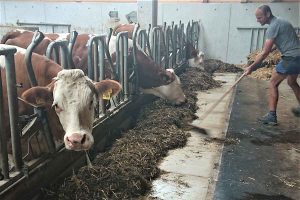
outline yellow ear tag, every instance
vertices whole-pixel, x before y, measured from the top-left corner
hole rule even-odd
[[[109,100],[111,97],[112,91],[111,87],[110,89],[106,90],[103,94],[102,98],[106,100]]]

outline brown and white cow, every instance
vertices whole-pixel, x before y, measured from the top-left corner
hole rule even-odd
[[[128,38],[131,39],[133,38],[133,34],[135,26],[135,24],[120,24],[116,26],[113,30],[112,34],[115,36],[119,33],[124,31],[128,31]]]
[[[90,38],[93,35],[87,34],[79,34],[76,39],[73,49],[72,55],[72,59],[76,69],[81,69],[87,74],[88,67],[87,66],[87,54],[88,52],[87,47],[87,43]],[[1,40],[1,44],[2,44],[14,45],[26,49],[30,44],[34,35],[34,32],[26,30],[22,30],[18,29],[7,33],[3,36]],[[53,41],[59,41],[63,40],[68,41],[70,36],[70,33],[44,33],[45,37],[33,51],[34,52],[41,55],[45,55],[48,45]]]
[[[28,78],[24,58],[26,50],[15,46],[0,44],[0,48],[11,47],[17,48],[15,55],[16,79],[17,83],[22,83],[23,87],[18,89],[18,96],[22,98],[26,102],[39,106],[44,106],[48,108],[48,112],[50,127],[56,142],[59,142],[63,139],[66,148],[72,150],[87,150],[93,145],[92,126],[94,119],[94,107],[96,104],[96,98],[101,98],[104,92],[110,91],[111,95],[115,95],[122,89],[118,82],[111,80],[107,80],[93,83],[90,79],[85,76],[82,70],[77,69],[69,70],[62,70],[61,66],[43,56],[33,53],[32,56],[32,63],[36,78],[39,86],[30,88],[30,83]],[[3,86],[4,106],[4,118],[8,119],[8,108],[6,84],[4,56],[0,56],[0,62]],[[30,106],[23,102],[19,102],[19,114],[28,114],[33,111]],[[8,134],[9,125],[6,119],[5,129]]]
[[[136,53],[137,67],[137,71],[139,79],[139,88],[143,93],[152,94],[167,100],[173,104],[178,105],[186,102],[186,97],[181,87],[180,79],[175,73],[173,69],[168,69],[166,70],[155,62],[138,46]],[[116,37],[112,35],[109,47],[110,52],[112,55],[112,59],[115,60],[116,42]],[[128,59],[129,63],[129,66],[133,64],[133,50],[132,52],[133,45],[133,41],[129,39],[128,41],[129,53]]]
[[[204,64],[203,66],[204,58],[204,53],[201,51],[200,51],[193,46],[190,41],[187,41],[186,44],[186,58],[188,61],[190,67],[196,67],[201,69],[204,70]],[[128,31],[128,38],[132,40],[135,24],[120,24],[114,28],[113,35],[115,35],[115,36],[120,32],[124,31]]]
[[[29,46],[32,41],[32,40],[34,33],[34,32],[26,30],[18,29],[9,32],[4,35],[1,40],[1,44],[14,45],[25,49]],[[37,46],[33,51],[34,52],[41,55],[45,55],[46,54],[46,50],[50,42],[54,41],[58,36],[54,34],[46,34],[45,37]]]

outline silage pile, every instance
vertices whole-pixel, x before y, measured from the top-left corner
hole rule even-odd
[[[262,68],[260,68],[255,71],[250,75],[251,77],[263,80],[268,80],[271,78],[272,72],[276,64],[279,63],[279,62],[281,58],[281,53],[276,49],[268,55],[268,56],[262,63],[260,67]],[[248,61],[248,65],[252,64],[254,61],[256,56],[260,53],[261,53],[261,50],[259,50],[252,53],[247,56]]]
[[[189,134],[186,130],[190,129],[186,123],[196,119],[195,113],[197,109],[196,103],[197,99],[195,91],[208,89],[221,86],[221,84],[213,79],[212,76],[196,68],[187,68],[185,72],[180,77],[185,93],[188,99],[188,103],[182,106],[175,107],[169,104],[164,100],[158,99],[152,103],[143,107],[137,117],[136,126],[132,129],[126,132],[122,133],[120,138],[116,140],[112,146],[103,153],[98,154],[92,162],[94,167],[90,168],[86,166],[81,168],[76,174],[71,177],[66,178],[62,184],[61,183],[44,190],[44,194],[43,199],[108,199],[112,200],[127,199],[135,199],[146,194],[151,188],[151,181],[160,175],[160,171],[157,166],[159,161],[166,156],[169,150],[185,146]]]
[[[244,70],[240,68],[233,64],[225,63],[219,60],[213,59],[208,59],[204,61],[204,68],[206,72],[211,73],[219,73],[230,72],[237,73],[242,71]]]

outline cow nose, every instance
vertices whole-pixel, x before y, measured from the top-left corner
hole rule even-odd
[[[86,139],[86,134],[82,134],[74,133],[70,136],[69,136],[66,138],[68,142],[69,142],[74,145],[83,144],[85,143]]]
[[[180,101],[175,104],[177,106],[181,106],[187,103],[188,101],[188,99],[186,98],[182,101]]]

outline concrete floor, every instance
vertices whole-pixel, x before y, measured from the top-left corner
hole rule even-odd
[[[213,195],[214,187],[218,172],[220,159],[223,146],[223,142],[219,141],[224,141],[225,135],[228,125],[228,120],[232,101],[233,89],[224,99],[204,120],[195,120],[193,123],[198,125],[210,131],[205,135],[195,131],[191,131],[191,137],[189,137],[187,144],[184,148],[170,151],[168,156],[162,161],[159,167],[165,172],[161,176],[161,177],[153,181],[153,192],[146,198],[148,199],[177,200],[199,200],[212,199]],[[216,74],[215,79],[223,81],[223,87],[214,89],[198,93],[198,103],[199,109],[196,113],[200,118],[211,105],[215,102],[230,88],[237,78],[237,74],[225,73],[227,74]]]
[[[285,79],[279,87],[279,98],[277,110],[278,126],[271,126],[263,125],[257,121],[257,118],[265,115],[268,111],[267,95],[268,87],[268,82],[245,77],[237,87],[235,95],[226,136],[226,140],[231,139],[238,141],[237,143],[224,145],[218,175],[213,197],[214,200],[300,200],[300,156],[299,152],[300,146],[300,118],[294,116],[291,111],[291,108],[297,106],[298,103],[291,89],[288,85]]]

